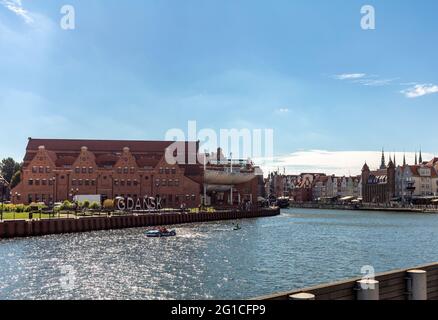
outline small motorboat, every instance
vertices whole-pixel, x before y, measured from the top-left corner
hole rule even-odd
[[[176,231],[174,230],[166,230],[159,229],[155,230],[150,230],[146,232],[146,236],[151,238],[170,237],[176,236]]]
[[[276,202],[277,206],[282,209],[284,209],[289,208],[290,204],[290,199],[287,197],[279,197]]]
[[[235,225],[233,229],[234,231],[238,231],[242,229],[239,225],[238,223],[237,225]]]

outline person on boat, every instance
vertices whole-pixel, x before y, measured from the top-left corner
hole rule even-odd
[[[159,231],[162,233],[168,233],[168,232],[167,228],[163,227],[160,227]]]

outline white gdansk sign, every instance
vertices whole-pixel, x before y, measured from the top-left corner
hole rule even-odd
[[[161,201],[162,201],[161,197],[157,196],[156,198],[146,196],[142,199],[138,198],[136,202],[134,199],[130,197],[124,198],[120,197],[116,198],[116,208],[121,211],[128,210],[158,210],[162,209],[162,206]]]

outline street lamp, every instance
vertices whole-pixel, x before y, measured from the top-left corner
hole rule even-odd
[[[230,174],[234,173],[233,172],[233,165],[232,160],[233,162],[232,155],[233,155],[231,151],[230,153]],[[234,204],[233,197],[233,185],[231,185],[230,194],[231,206],[235,205]]]
[[[17,192],[15,192],[15,199],[18,200],[21,198],[21,194]],[[15,221],[15,216],[16,212],[14,209],[14,219]],[[4,201],[3,202],[4,204]]]
[[[206,207],[207,188],[205,180],[205,176],[207,168],[207,151],[205,148],[204,153],[204,193],[203,202],[203,206]]]
[[[1,208],[0,222],[1,221],[3,221],[3,217],[4,205],[4,196],[2,192]]]

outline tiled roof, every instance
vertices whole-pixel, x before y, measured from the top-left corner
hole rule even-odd
[[[426,164],[429,166],[434,166],[437,162],[438,164],[438,158],[436,157],[434,158]]]
[[[148,158],[144,157],[140,157],[136,159],[137,165],[142,168],[147,167],[155,167],[160,161],[160,159]]]
[[[378,169],[380,170],[372,171],[370,173],[371,175],[378,176],[383,176],[387,175],[387,169]]]
[[[368,179],[368,184],[383,184],[387,183],[387,175],[376,176],[374,175],[370,175]]]
[[[113,157],[117,157],[114,153],[122,152],[123,148],[128,147],[133,154],[158,154],[163,155],[165,151],[173,142],[171,141],[145,141],[123,140],[82,140],[78,139],[74,140],[68,139],[35,139],[29,138],[24,159],[25,164],[32,160],[40,146],[44,146],[48,153],[57,166],[72,165],[79,154],[82,147],[87,147],[89,151],[93,152],[97,157],[96,161],[98,165],[113,164],[118,160]],[[186,156],[187,157],[190,144],[195,144],[194,150],[197,152],[199,147],[199,142],[185,142]],[[140,166],[149,165],[143,162],[149,163],[151,161],[141,160]]]
[[[417,165],[410,165],[412,166],[407,166],[409,167],[411,171],[414,176],[420,176],[419,169],[423,167],[425,167],[429,169],[431,169],[431,177],[436,178],[438,176],[436,171],[434,167],[425,166]]]
[[[132,152],[161,152],[166,148],[170,146],[172,142],[164,141],[141,141],[119,140],[84,140],[76,139],[78,140],[62,139],[30,139],[26,149],[28,151],[37,151],[39,146],[45,146],[47,150],[58,152],[69,150],[79,151],[83,146],[87,146],[89,151],[96,152],[111,152],[115,150],[121,150],[125,147],[129,147]]]

